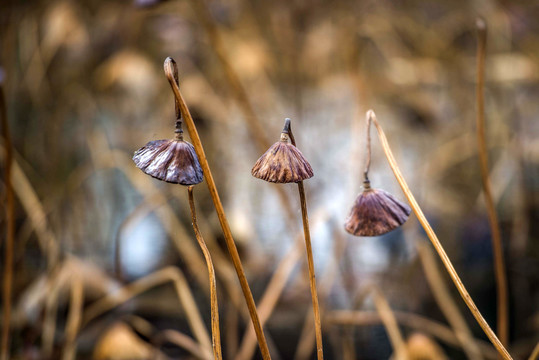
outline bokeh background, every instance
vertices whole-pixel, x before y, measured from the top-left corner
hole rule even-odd
[[[13,181],[16,198],[16,219],[11,347],[12,359],[90,359],[205,358],[189,317],[198,311],[209,332],[209,296],[206,268],[191,227],[185,187],[162,183],[143,174],[131,161],[132,153],[148,141],[172,137],[175,121],[173,96],[162,69],[164,59],[171,55],[179,64],[180,86],[200,133],[255,299],[269,319],[265,327],[274,359],[314,359],[311,303],[305,265],[299,202],[295,186],[268,184],[249,175],[252,165],[271,143],[278,140],[284,117],[290,117],[298,146],[314,168],[315,177],[305,182],[318,283],[323,314],[324,344],[327,359],[388,359],[394,352],[369,289],[379,288],[395,313],[411,359],[484,359],[497,356],[448,277],[413,214],[403,228],[378,238],[356,238],[344,232],[343,223],[361,186],[365,147],[365,111],[374,108],[406,179],[482,313],[494,328],[496,321],[496,297],[490,231],[482,195],[475,129],[476,19],[480,15],[488,25],[485,97],[490,172],[503,241],[510,295],[510,352],[518,359],[528,358],[539,338],[539,121],[539,3],[528,1],[357,1],[247,0],[25,1],[4,0],[0,5],[0,71],[14,151]],[[259,358],[240,291],[205,183],[195,187],[200,227],[214,257],[217,274],[225,359]],[[386,161],[377,138],[373,137],[372,184],[405,199]],[[463,350],[458,331],[475,340]],[[192,296],[194,308],[188,309],[177,295]],[[452,320],[461,318],[465,330],[455,330]],[[81,318],[79,326],[70,326],[69,315]],[[2,178],[2,201],[7,192]],[[3,206],[2,230],[7,222]]]

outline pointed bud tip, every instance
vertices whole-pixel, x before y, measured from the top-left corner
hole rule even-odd
[[[282,132],[285,133],[289,133],[291,124],[291,119],[289,118],[285,118],[285,121],[284,126]]]

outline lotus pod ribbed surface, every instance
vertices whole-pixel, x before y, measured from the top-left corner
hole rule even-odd
[[[194,148],[190,143],[182,140],[171,139],[169,140],[158,140],[150,142],[135,152],[133,159],[137,167],[147,174],[162,181],[189,186],[199,184],[203,179],[203,172]]]
[[[257,178],[270,182],[277,183],[296,183],[309,178],[313,177],[313,171],[310,165],[299,150],[293,145],[284,141],[279,141],[272,145],[258,160],[252,169],[252,175]]]
[[[345,224],[346,231],[355,236],[378,236],[389,232],[402,225],[408,218],[411,212],[410,207],[396,199],[394,196],[383,190],[379,189],[367,188],[357,198],[352,208],[348,218]]]

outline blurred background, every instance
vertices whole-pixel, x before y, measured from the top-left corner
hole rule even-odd
[[[305,182],[322,316],[326,359],[389,359],[394,352],[371,289],[379,289],[394,312],[410,359],[493,359],[497,355],[463,302],[413,214],[403,227],[379,238],[357,238],[345,233],[343,224],[361,187],[365,148],[365,111],[374,108],[405,178],[486,320],[496,328],[496,289],[490,231],[481,186],[475,127],[476,17],[483,16],[488,26],[485,98],[490,174],[503,242],[509,288],[510,352],[517,359],[528,358],[539,339],[539,100],[539,3],[530,1],[362,1],[246,0],[26,1],[3,0],[0,6],[0,72],[14,152],[15,236],[10,349],[12,359],[176,359],[209,358],[204,332],[211,329],[207,270],[192,230],[186,187],[159,182],[142,173],[131,160],[132,153],[149,141],[174,137],[174,97],[162,69],[163,60],[170,55],[179,65],[180,87],[196,123],[256,301],[260,308],[273,359],[314,359],[314,334],[298,195],[295,185],[268,184],[249,175],[254,162],[279,137],[284,118],[290,116],[298,146],[314,169],[315,177]],[[225,359],[260,359],[245,305],[205,183],[195,187],[199,224],[213,256],[217,275]],[[404,199],[373,130],[371,184]],[[5,141],[2,137],[2,170],[5,174]],[[2,207],[1,228],[6,229],[6,206]],[[4,204],[6,191],[3,175],[1,196]],[[6,234],[2,230],[2,265]]]

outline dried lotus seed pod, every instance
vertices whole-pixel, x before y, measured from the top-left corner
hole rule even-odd
[[[203,179],[203,172],[193,146],[188,142],[178,139],[171,139],[169,140],[161,140],[151,141],[134,153],[133,159],[137,167],[147,174],[162,181],[189,186],[199,184]]]
[[[345,224],[346,231],[355,236],[378,236],[389,232],[402,225],[408,218],[411,212],[410,207],[396,199],[393,195],[381,189],[374,189],[370,187],[368,181],[366,181],[364,190],[356,199]]]
[[[270,182],[277,183],[296,183],[312,177],[313,173],[311,166],[299,150],[295,146],[288,142],[288,133],[282,132],[280,140],[272,145],[257,161],[252,169],[252,175],[257,178]]]

